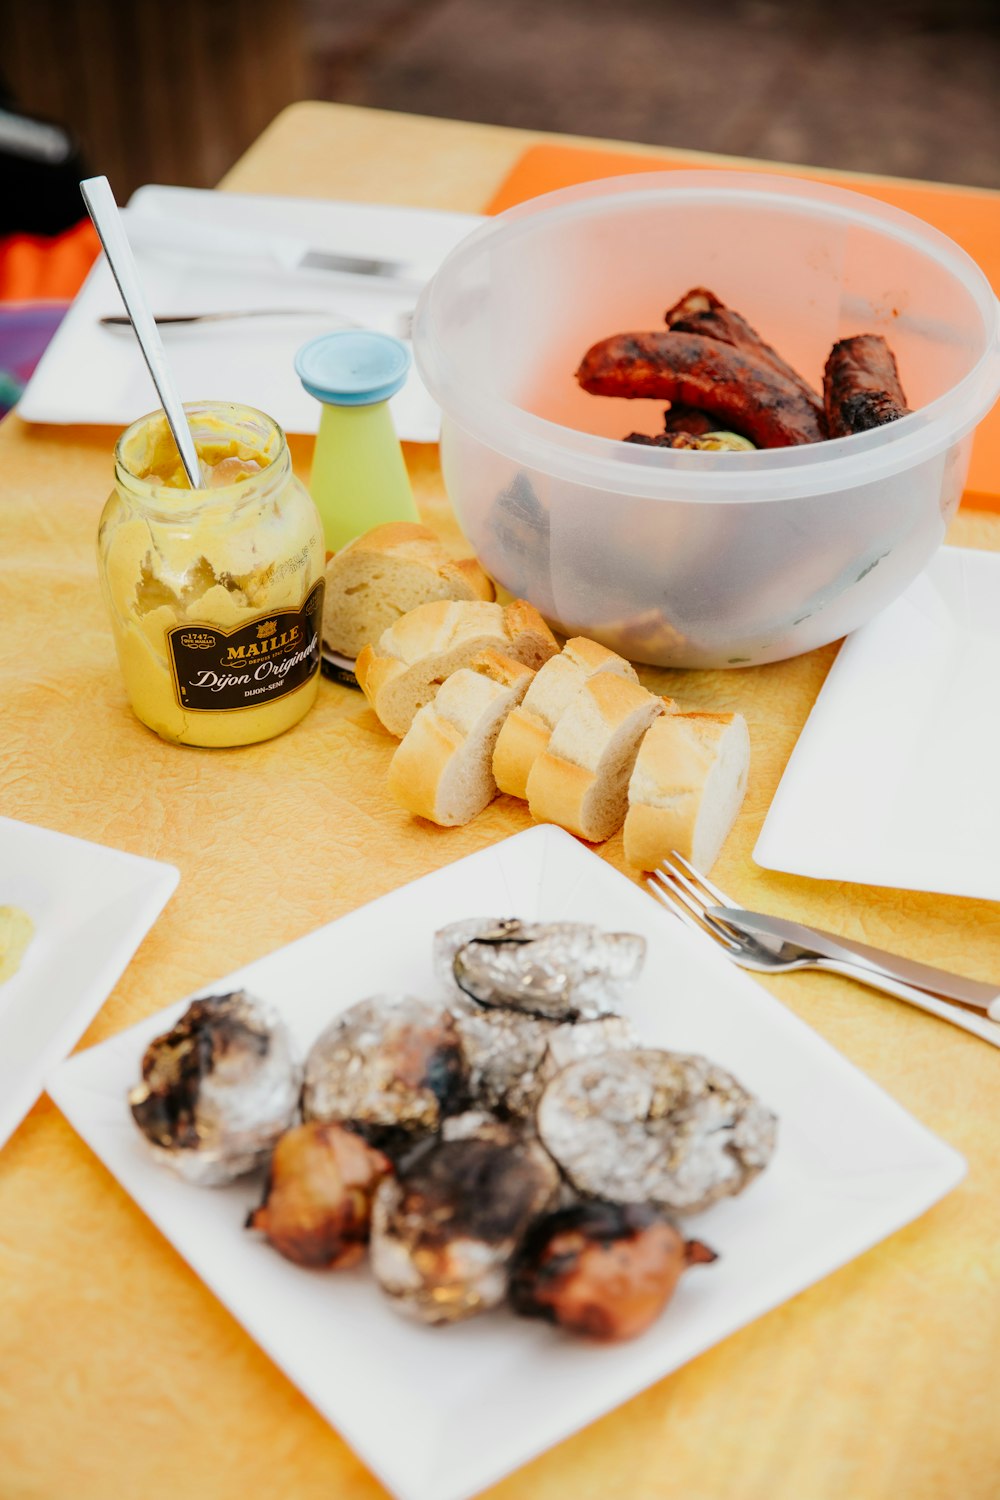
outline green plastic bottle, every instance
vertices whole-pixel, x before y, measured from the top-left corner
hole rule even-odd
[[[306,390],[323,404],[309,488],[323,522],[327,552],[337,551],[356,536],[389,521],[420,521],[388,402],[407,379],[412,357],[407,347],[392,336],[370,331],[345,330],[324,335],[305,344],[296,355],[295,368]]]

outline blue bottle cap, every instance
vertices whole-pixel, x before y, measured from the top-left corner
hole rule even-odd
[[[320,402],[344,406],[356,406],[379,403],[393,396],[405,383],[411,363],[411,354],[406,345],[390,335],[368,330],[344,330],[318,336],[300,348],[294,359],[295,368],[306,390]]]

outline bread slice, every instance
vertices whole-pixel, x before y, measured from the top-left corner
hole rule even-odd
[[[673,705],[645,690],[639,684],[608,673],[600,673],[585,683],[559,718],[546,749],[536,758],[527,780],[528,805],[535,821],[555,823],[589,841],[598,842],[610,837],[621,825],[626,813],[629,780],[642,737],[655,719]]]
[[[438,600],[491,601],[495,598],[494,586],[474,559],[452,560],[430,528],[411,522],[394,522],[378,526],[347,544],[327,563],[323,631],[324,640],[332,650],[354,659],[365,644],[374,643],[398,618],[422,604]]]
[[[654,869],[668,852],[675,849],[706,875],[711,869],[743,803],[748,778],[750,746],[746,721],[739,713],[718,714],[694,712],[669,715],[652,726],[643,741],[629,785],[629,808],[624,827],[624,849],[627,862],[644,870]]]
[[[438,601],[424,604],[404,615],[381,636],[377,646],[366,645],[358,655],[355,671],[359,683],[384,726],[399,738],[406,734],[418,710],[433,699],[443,681],[485,650],[494,650],[536,670],[558,651],[558,644],[539,613],[527,601],[517,600],[506,606],[495,603]]]
[[[407,734],[395,751],[389,770],[389,789],[405,809],[445,827],[467,823],[491,801],[498,789],[491,770],[494,745],[506,716],[523,698],[534,676],[531,668],[495,652],[486,650],[446,679],[433,701],[419,709]]]
[[[634,668],[622,657],[584,636],[567,640],[562,652],[545,663],[538,672],[522,704],[513,710],[504,723],[494,752],[493,771],[500,790],[526,799],[528,777],[535,760],[545,749],[557,722],[584,683],[597,674],[607,672],[635,682],[637,678]]]

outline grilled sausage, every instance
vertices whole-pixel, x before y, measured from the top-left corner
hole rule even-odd
[[[842,340],[835,344],[827,361],[824,374],[824,406],[829,437],[834,438],[870,430],[905,416],[909,409],[900,383],[895,358],[885,339],[878,335],[864,334]]]
[[[665,313],[665,323],[674,331],[696,333],[754,354],[779,374],[799,387],[803,394],[821,411],[821,402],[818,392],[764,340],[742,315],[727,306],[709,289],[698,287],[690,290]]]
[[[806,397],[798,386],[775,371],[757,355],[696,334],[672,332],[661,333],[625,333],[603,340],[589,348],[577,372],[578,382],[588,393],[620,397],[664,399],[692,405],[716,418],[719,427],[744,434],[759,447],[793,446],[822,440],[825,435],[818,405]]]

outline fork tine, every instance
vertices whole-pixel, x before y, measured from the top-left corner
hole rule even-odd
[[[695,884],[672,861],[671,856],[666,856],[656,873],[659,878],[666,881],[679,892],[686,892],[691,899],[686,903],[703,920],[718,926],[714,919],[708,916],[706,912],[707,904]]]
[[[664,862],[672,862],[674,866],[680,866],[681,870],[706,892],[712,900],[705,905],[712,904],[727,907],[732,907],[739,904],[729,898],[704,875],[692,866],[678,851],[672,850]],[[701,892],[696,892],[700,897]]]
[[[680,901],[678,892],[673,888],[657,885],[651,876],[647,882],[652,895],[685,925],[692,930],[704,936],[708,936],[721,945],[723,941],[718,930],[711,930],[694,916]]]
[[[706,933],[721,945],[734,951],[738,951],[739,943],[731,937],[728,931],[706,914],[703,905],[689,895],[678,882],[683,876],[675,880],[667,878],[662,869],[650,873],[648,883],[660,900],[685,917],[689,924]]]

